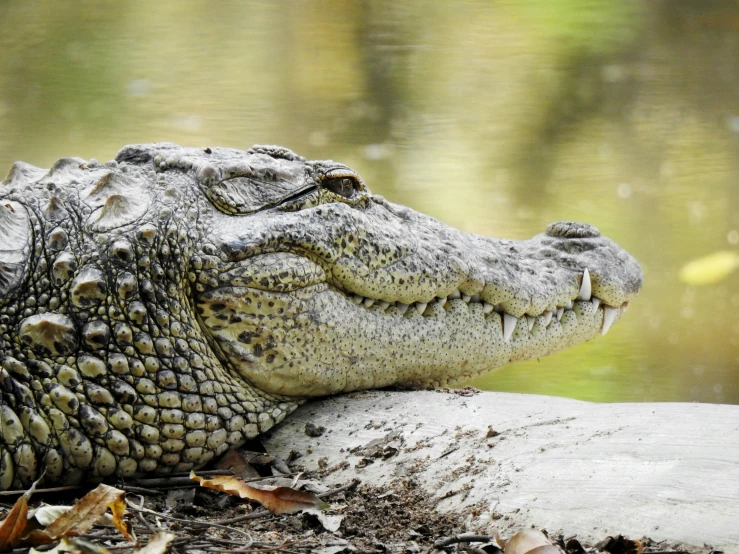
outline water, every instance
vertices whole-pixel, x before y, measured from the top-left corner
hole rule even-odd
[[[730,273],[713,286],[693,287],[680,282],[678,272],[687,261],[721,250],[739,251],[739,6],[726,2],[687,1],[642,3],[614,0],[403,2],[370,1],[224,2],[61,2],[28,0],[0,4],[0,167],[7,168],[17,158],[45,167],[64,154],[107,160],[125,143],[166,140],[191,145],[249,146],[255,143],[278,143],[312,158],[335,158],[357,169],[374,192],[421,210],[463,230],[510,238],[526,238],[543,231],[548,222],[565,219],[588,220],[636,256],[645,269],[645,288],[623,321],[606,336],[561,354],[504,368],[473,383],[485,388],[559,395],[598,401],[693,401],[739,403],[739,272]]]

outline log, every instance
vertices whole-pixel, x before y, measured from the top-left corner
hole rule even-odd
[[[327,485],[340,485],[356,477],[365,483],[383,487],[400,477],[411,477],[437,500],[435,509],[469,515],[469,530],[507,533],[531,526],[593,542],[620,534],[633,538],[647,537],[701,547],[707,544],[727,552],[739,552],[739,406],[684,403],[643,403],[597,404],[547,396],[486,392],[370,391],[312,401],[303,406],[266,437],[265,445],[269,453],[286,458],[292,449],[304,455],[299,462],[308,469],[327,468],[324,479]],[[327,428],[320,437],[306,435],[306,424]]]

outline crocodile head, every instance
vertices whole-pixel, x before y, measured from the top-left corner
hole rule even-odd
[[[372,194],[354,170],[333,161],[308,161],[281,147],[255,147],[249,150],[183,148],[169,143],[125,147],[111,163],[62,158],[48,171],[18,162],[0,187],[0,489],[29,485],[44,470],[46,482],[76,482],[86,478],[194,468],[280,421],[306,397],[396,384],[406,386],[445,385],[517,360],[538,357],[605,333],[620,316],[641,285],[641,271],[634,259],[590,225],[567,222],[551,224],[544,233],[526,241],[499,240],[465,233]]]
[[[201,207],[201,217],[207,224],[200,252],[194,252],[190,264],[191,297],[202,326],[223,363],[265,392],[294,396],[311,396],[392,385],[444,385],[474,376],[513,361],[538,357],[606,333],[641,287],[641,269],[634,259],[591,225],[567,222],[551,224],[544,233],[526,241],[501,240],[459,232],[432,218],[372,195],[360,176],[346,166],[330,161],[307,161],[283,148],[256,147],[245,153],[228,150],[166,150],[147,147],[124,149],[120,161],[152,156],[160,171],[188,171],[198,183],[197,191],[210,201]]]

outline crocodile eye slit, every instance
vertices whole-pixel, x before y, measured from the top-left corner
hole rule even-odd
[[[345,198],[353,198],[356,192],[356,184],[354,180],[348,177],[330,178],[323,182],[323,186],[335,194],[336,194]]]

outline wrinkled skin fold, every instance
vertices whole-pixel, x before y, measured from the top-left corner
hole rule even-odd
[[[19,162],[10,169],[0,192],[0,489],[25,487],[44,470],[46,484],[190,470],[276,424],[308,397],[390,385],[419,386],[449,384],[518,360],[542,356],[603,334],[619,319],[641,286],[641,269],[634,259],[590,225],[560,221],[528,241],[511,241],[466,234],[373,194],[351,168],[332,161],[308,161],[282,147],[256,146],[249,150],[184,148],[166,143],[124,147],[109,164],[64,157],[48,171]]]

